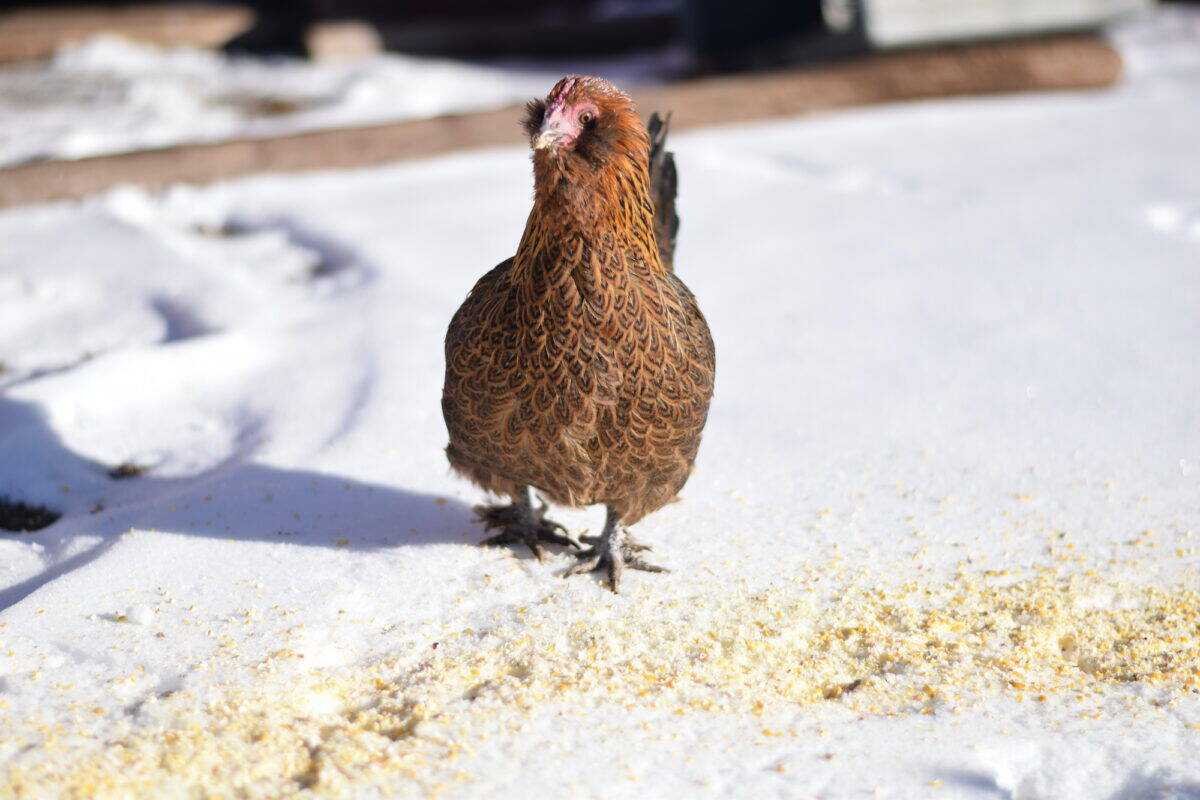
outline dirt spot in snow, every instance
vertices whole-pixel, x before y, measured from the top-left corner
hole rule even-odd
[[[60,518],[60,513],[46,507],[31,505],[0,496],[0,529],[18,532],[29,532],[39,530],[52,524]]]
[[[139,477],[148,471],[149,467],[131,462],[124,462],[108,470],[107,474],[110,479],[118,480]]]

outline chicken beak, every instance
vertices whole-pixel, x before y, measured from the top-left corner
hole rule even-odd
[[[571,137],[564,129],[563,121],[556,117],[550,117],[544,121],[533,143],[533,150],[541,150],[549,148],[556,148]]]
[[[542,150],[553,146],[558,142],[561,137],[557,133],[550,131],[544,131],[539,133],[533,144],[534,150]]]

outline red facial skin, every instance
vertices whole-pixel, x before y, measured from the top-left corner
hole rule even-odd
[[[534,149],[541,149],[551,147],[570,151],[574,149],[579,136],[588,124],[597,118],[599,111],[593,102],[584,102],[573,105],[567,105],[564,98],[571,87],[569,83],[547,107],[543,122],[534,141]]]

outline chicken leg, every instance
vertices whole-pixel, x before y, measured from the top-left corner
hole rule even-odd
[[[523,486],[518,491],[512,504],[505,506],[478,506],[475,510],[486,529],[499,528],[503,531],[481,542],[481,546],[494,546],[524,541],[539,561],[544,560],[545,552],[543,542],[580,549],[581,545],[567,535],[565,526],[544,517],[548,506],[543,502],[535,505],[532,486]]]
[[[637,553],[651,550],[650,546],[636,542],[620,524],[619,514],[606,505],[607,513],[605,527],[600,535],[581,537],[583,542],[593,546],[575,554],[580,561],[565,573],[563,577],[598,570],[607,570],[612,592],[618,592],[623,571],[626,567],[647,572],[669,572],[667,568],[647,563]]]

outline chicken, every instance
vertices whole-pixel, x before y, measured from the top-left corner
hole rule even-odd
[[[625,528],[674,499],[689,477],[707,417],[715,374],[714,348],[709,329],[693,295],[673,271],[675,175],[673,156],[664,150],[666,126],[655,114],[648,134],[628,96],[601,78],[572,76],[561,79],[545,100],[528,103],[525,125],[531,144],[536,197],[515,255],[480,278],[450,323],[445,342],[446,368],[442,407],[449,434],[448,459],[455,470],[487,491],[512,498],[512,504],[477,508],[484,525],[501,531],[483,544],[526,543],[540,560],[546,543],[581,548],[562,526],[546,518],[547,504],[535,502],[533,489],[556,504],[577,507],[603,503],[608,513],[600,536],[585,537],[576,563],[566,575],[604,569],[613,591],[618,591],[624,568],[663,572],[639,555],[650,548],[633,540]]]

